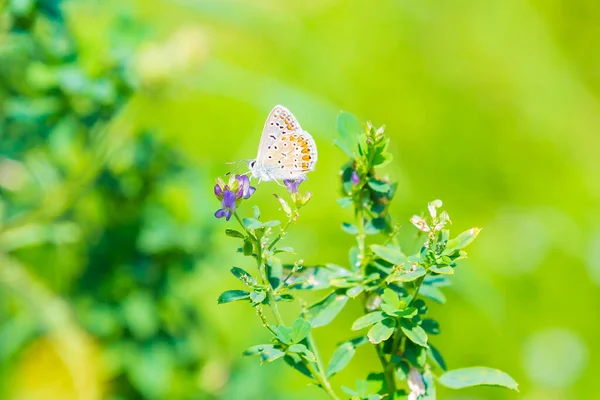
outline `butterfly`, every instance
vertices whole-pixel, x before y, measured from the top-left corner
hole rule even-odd
[[[309,133],[303,130],[295,117],[288,109],[280,105],[276,105],[269,114],[263,129],[256,159],[249,161],[248,166],[252,177],[265,181],[276,180],[302,180],[306,178],[305,174],[315,169],[318,156],[315,141]]]

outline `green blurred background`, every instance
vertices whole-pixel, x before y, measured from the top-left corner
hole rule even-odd
[[[0,0],[0,399],[302,399],[323,397],[305,378],[276,364],[259,367],[256,359],[241,359],[242,350],[269,337],[246,304],[215,305],[219,292],[238,287],[228,271],[232,265],[244,266],[248,262],[234,252],[235,244],[221,233],[227,224],[212,217],[219,203],[212,197],[213,178],[230,170],[225,162],[254,157],[264,119],[273,105],[280,103],[290,108],[319,144],[319,165],[305,185],[315,196],[287,240],[307,262],[344,262],[352,239],[338,228],[348,214],[336,205],[338,169],[346,160],[333,145],[336,113],[343,109],[387,127],[396,161],[386,171],[401,184],[392,213],[402,222],[422,211],[429,200],[442,198],[458,232],[476,225],[484,229],[447,293],[448,306],[432,308],[443,329],[437,342],[450,368],[483,365],[504,369],[520,382],[521,394],[496,389],[440,390],[439,398],[455,400],[504,399],[551,400],[596,398],[600,328],[597,316],[600,304],[600,105],[600,5],[594,0],[413,1],[136,0]],[[327,359],[337,342],[347,338],[360,308],[351,306],[330,326],[315,333]],[[364,346],[351,365],[332,382],[349,386],[378,365],[374,352]],[[272,194],[282,189],[266,182],[255,196],[264,213],[277,217]]]

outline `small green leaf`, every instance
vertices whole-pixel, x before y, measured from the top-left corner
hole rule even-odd
[[[262,227],[262,224],[257,219],[253,218],[243,218],[242,222],[244,227],[248,229],[257,229]]]
[[[281,325],[278,325],[280,326],[276,326],[274,330],[275,330],[276,334],[278,340],[286,344],[291,344],[292,342],[292,328]]]
[[[364,292],[365,288],[364,286],[355,286],[347,290],[346,294],[351,298],[355,298],[363,292]]]
[[[384,218],[382,218],[378,217],[371,220],[366,224],[365,229],[365,233],[369,235],[379,234],[382,230],[386,228],[386,222]]]
[[[298,343],[308,336],[311,329],[311,324],[307,321],[301,318],[297,318],[294,322],[292,326],[292,330],[291,337],[293,343]]]
[[[286,253],[295,254],[294,249],[291,247],[280,247],[275,250],[274,253],[280,253],[284,252]]]
[[[312,379],[313,377],[311,373],[307,367],[305,361],[298,354],[294,353],[288,353],[284,358],[284,360],[287,364],[301,373],[306,376]]]
[[[369,179],[368,183],[369,187],[375,191],[382,193],[386,193],[390,190],[390,186],[388,183],[376,180],[377,179]]]
[[[397,316],[398,310],[399,312],[398,308],[385,303],[382,303],[380,307],[382,310],[384,312],[390,316]]]
[[[254,205],[253,208],[253,214],[255,219],[258,220],[260,219],[261,215],[260,210],[258,206]]]
[[[272,221],[268,221],[262,224],[262,226],[268,227],[272,227],[280,225],[280,221],[278,220],[270,220]]]
[[[425,319],[421,321],[421,326],[427,333],[436,335],[441,333],[440,332],[439,323],[436,321],[432,319]]]
[[[444,371],[448,370],[447,369],[445,362],[442,356],[439,352],[433,345],[429,344],[429,349],[427,349],[427,355]]]
[[[446,300],[446,298],[442,291],[437,287],[433,286],[427,286],[423,285],[420,290],[419,294],[432,300],[435,301],[440,304],[445,304]]]
[[[406,254],[405,256],[400,249],[378,245],[371,245],[371,250],[379,257],[384,260],[389,262],[394,265],[400,265],[404,264],[407,260]]]
[[[455,238],[451,239],[447,242],[446,248],[443,253],[445,255],[451,254],[456,250],[461,249],[465,247],[472,242],[473,242],[480,232],[482,228],[472,228],[462,233]]]
[[[260,345],[253,346],[248,349],[242,355],[247,356],[260,355],[262,362],[270,362],[282,357],[286,354],[283,351],[272,344],[264,344]]]
[[[400,307],[400,300],[397,293],[393,290],[389,288],[386,288],[380,298],[384,301],[383,302],[397,309]]]
[[[243,254],[246,256],[252,256],[253,252],[253,243],[249,237],[246,237],[244,241],[243,250]]]
[[[250,298],[254,304],[258,304],[262,303],[265,300],[266,296],[266,292],[262,290],[258,291],[254,291],[250,293]]]
[[[236,230],[232,229],[226,229],[225,232],[226,235],[230,237],[239,238],[244,238],[245,236],[244,234]]]
[[[391,275],[387,278],[388,282],[410,282],[415,280],[425,275],[426,273],[425,269],[421,265],[413,271],[409,271],[401,270]]]
[[[266,271],[268,280],[270,284],[274,289],[279,287],[283,273],[283,267],[281,261],[278,257],[272,256],[267,258],[266,267]]]
[[[356,348],[350,342],[346,342],[339,346],[333,354],[328,366],[326,374],[328,378],[339,372],[345,368],[349,363],[353,357],[356,351]]]
[[[338,198],[337,202],[342,208],[346,209],[351,207],[353,203],[353,201],[351,197],[344,197],[339,199]]]
[[[235,267],[232,267],[231,272],[234,276],[246,284],[251,285],[256,285],[257,283],[253,277],[247,272],[241,268],[237,267],[233,266]]]
[[[380,343],[388,339],[393,333],[395,329],[396,324],[394,319],[390,318],[385,318],[372,326],[367,335],[371,343],[376,344]]]
[[[308,349],[304,344],[293,344],[288,348],[288,352],[300,354],[302,357],[311,362],[316,362],[316,358],[313,352]]]
[[[419,345],[423,347],[428,347],[427,342],[427,335],[425,331],[419,326],[415,324],[411,321],[406,319],[400,319],[400,325],[401,329],[406,336],[414,343]]]
[[[239,290],[229,290],[225,292],[224,292],[219,296],[218,300],[218,304],[222,304],[231,302],[236,301],[248,299],[250,297],[250,293],[245,291]]]
[[[399,316],[403,318],[411,318],[417,314],[418,312],[418,310],[417,309],[413,307],[410,307],[403,310],[399,313]]]
[[[442,266],[442,267],[435,265],[434,265],[429,268],[430,272],[434,272],[443,275],[449,275],[454,274],[454,270],[455,269],[450,266]]]
[[[354,225],[350,223],[346,222],[343,222],[341,227],[343,231],[351,235],[357,235],[359,232],[358,228]]]
[[[326,297],[320,301],[312,305],[308,310],[308,318],[313,328],[314,328],[326,325],[330,323],[344,307],[348,300],[348,296],[340,294],[334,291],[332,292]]]
[[[360,317],[354,322],[352,326],[352,330],[359,330],[376,323],[381,321],[386,318],[383,312],[375,311]]]
[[[518,385],[516,381],[507,374],[499,370],[485,367],[472,367],[449,371],[443,374],[438,380],[444,386],[454,389],[458,389],[475,386],[483,385],[500,386],[518,391]]]

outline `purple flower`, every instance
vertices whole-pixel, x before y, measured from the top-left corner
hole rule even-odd
[[[288,190],[289,194],[297,194],[299,190],[299,185],[308,178],[305,177],[307,176],[301,176],[300,178],[296,179],[284,179],[283,181]]]
[[[227,221],[230,219],[240,202],[251,197],[257,188],[250,186],[250,181],[248,177],[244,175],[237,175],[235,177],[231,175],[227,184],[220,178],[217,178],[217,182],[214,188],[214,194],[221,202],[221,208],[214,213],[215,217],[220,218],[225,217]]]
[[[240,198],[246,199],[250,198],[257,188],[250,186],[250,181],[247,175],[236,175],[235,178],[239,182],[239,187],[236,194],[237,199],[242,199]]]
[[[221,209],[217,210],[214,214],[216,218],[221,218],[225,217],[228,222],[232,215],[235,211],[236,205],[236,196],[227,186],[225,188],[221,202]]]
[[[357,172],[353,170],[351,176],[351,181],[354,186],[358,185],[360,182],[360,178]]]

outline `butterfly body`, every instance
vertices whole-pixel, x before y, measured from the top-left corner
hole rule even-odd
[[[290,111],[281,105],[276,105],[270,113],[265,123],[262,134],[256,159],[249,161],[248,167],[253,177],[264,181],[290,179],[295,180],[304,178],[306,173],[314,170],[318,156],[316,145],[311,135],[302,129],[299,123]]]

